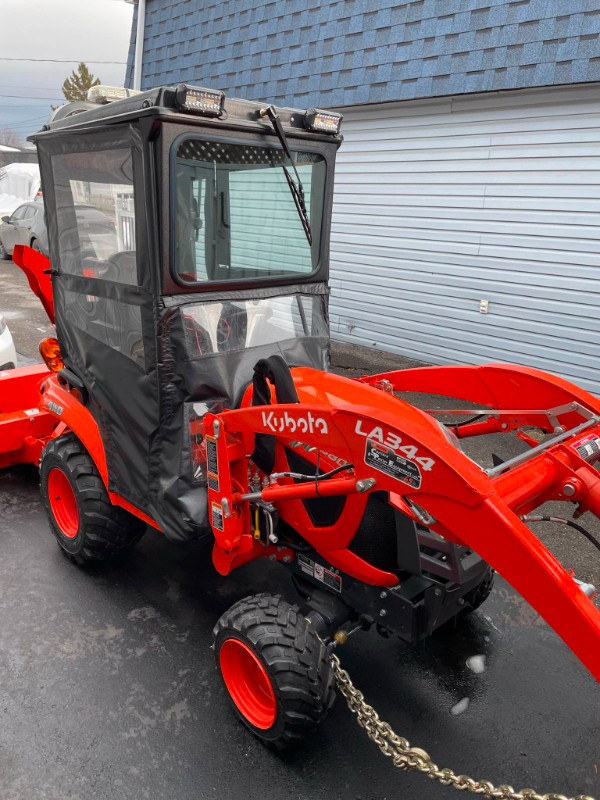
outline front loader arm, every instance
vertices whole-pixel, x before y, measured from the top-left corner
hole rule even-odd
[[[556,408],[572,402],[577,402],[600,415],[600,399],[564,379],[533,368],[508,364],[486,364],[474,366],[439,366],[410,369],[365,376],[358,380],[369,385],[380,385],[382,381],[387,381],[393,390],[398,392],[407,391],[418,392],[457,398],[487,406],[493,409],[508,409],[539,410]]]
[[[337,463],[355,465],[331,479],[331,484],[295,483],[289,479],[276,479],[261,492],[261,500],[283,510],[294,497],[316,497],[328,493],[344,495],[383,490],[396,498],[402,510],[449,540],[468,546],[495,568],[546,620],[600,682],[600,613],[564,568],[523,523],[517,514],[551,499],[560,499],[566,483],[574,486],[581,505],[600,513],[600,482],[593,475],[598,473],[576,450],[582,436],[557,443],[512,470],[489,475],[449,442],[443,430],[430,416],[384,392],[339,377],[301,368],[293,373],[301,404],[272,405],[246,408],[206,417],[206,435],[218,443],[218,480],[211,491],[209,474],[209,504],[219,509],[212,521],[221,562],[228,559],[229,568],[236,567],[236,547],[246,547],[244,561],[261,554],[259,546],[249,546],[247,461],[242,454],[251,452],[254,433],[270,433],[280,445],[294,446],[299,441],[306,447],[334,455]],[[358,579],[376,585],[394,585],[397,576],[378,570],[370,574],[348,547],[356,529],[345,529],[322,533],[299,531],[330,564]],[[600,419],[592,418],[585,434],[600,437]],[[237,446],[239,470],[233,475],[236,458],[228,455]],[[558,401],[567,392],[560,386]]]

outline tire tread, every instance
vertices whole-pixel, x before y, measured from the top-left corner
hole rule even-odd
[[[335,699],[335,680],[328,660],[325,646],[297,607],[280,596],[263,593],[241,599],[223,614],[213,631],[216,644],[217,665],[219,656],[218,649],[220,640],[225,641],[227,632],[242,634],[252,645],[255,651],[264,662],[280,698],[278,715],[283,721],[283,727],[277,740],[262,740],[279,749],[295,744],[312,734],[331,708]],[[251,729],[260,736],[259,732],[246,722]]]
[[[42,499],[48,515],[51,528],[60,546],[73,561],[80,564],[108,559],[118,555],[129,549],[138,542],[145,532],[147,526],[139,519],[111,503],[99,473],[91,457],[75,434],[67,433],[50,441],[42,452],[40,470]],[[47,492],[47,476],[53,467],[62,468],[70,479],[77,499],[80,517],[80,527],[83,523],[82,542],[78,552],[70,552],[63,545],[64,540],[52,513]]]

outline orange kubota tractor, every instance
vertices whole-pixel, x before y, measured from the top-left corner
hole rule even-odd
[[[486,600],[497,569],[544,618],[600,681],[600,613],[589,599],[594,587],[578,583],[535,537],[522,519],[547,500],[565,500],[600,516],[600,400],[563,379],[532,369],[504,364],[411,369],[352,380],[329,373],[328,254],[335,156],[341,142],[339,114],[283,109],[226,98],[223,93],[181,84],[117,98],[96,87],[96,100],[66,105],[36,134],[52,257],[19,247],[14,255],[56,326],[56,339],[41,343],[45,364],[0,373],[0,467],[22,462],[39,463],[42,498],[59,547],[78,564],[114,556],[135,544],[149,525],[175,541],[211,536],[215,569],[223,576],[255,558],[273,559],[292,572],[297,602],[269,593],[251,596],[234,605],[216,624],[214,645],[218,667],[240,718],[262,740],[282,747],[312,733],[335,698],[329,647],[356,629],[371,627],[413,643]],[[461,451],[460,440],[473,435],[518,431],[529,447],[518,456],[485,471]],[[448,426],[396,396],[407,390],[449,396],[477,404],[476,417]],[[519,429],[541,429],[543,437],[533,438]]]

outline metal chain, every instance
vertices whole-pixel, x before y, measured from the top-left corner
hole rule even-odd
[[[351,712],[356,715],[357,723],[366,730],[368,736],[379,748],[383,754],[391,759],[394,766],[403,771],[416,770],[441,783],[459,790],[472,792],[490,800],[594,800],[591,796],[579,795],[574,798],[568,798],[563,795],[553,793],[540,795],[534,789],[523,789],[516,792],[511,785],[494,786],[491,782],[483,780],[479,781],[465,775],[457,775],[449,768],[439,768],[424,749],[412,747],[406,738],[398,736],[387,722],[381,720],[373,707],[366,703],[363,695],[353,684],[347,671],[341,668],[339,658],[334,654],[329,654],[338,689],[344,697]]]

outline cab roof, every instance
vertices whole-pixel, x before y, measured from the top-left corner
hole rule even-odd
[[[227,121],[228,127],[232,125],[263,130],[271,124],[261,118],[261,110],[269,104],[226,97],[223,92],[182,84],[158,87],[142,92],[135,92],[120,88],[121,93],[130,94],[121,99],[99,102],[93,100],[77,101],[62,106],[54,112],[49,122],[44,125],[40,131],[30,136],[28,140],[34,142],[45,133],[73,129],[88,129],[107,124],[130,121],[144,117],[153,117],[181,122],[204,122],[217,123]],[[342,117],[339,113],[315,109],[301,110],[277,106],[276,110],[284,127],[296,134],[304,134],[311,138],[340,142],[339,128]],[[199,109],[197,103],[191,102],[189,106],[183,99],[193,95],[192,102],[200,93],[211,101],[203,104],[215,107],[217,95],[221,101],[220,113],[205,108]],[[331,128],[338,127],[336,132],[315,129],[315,117],[320,122],[329,122]],[[101,93],[90,90],[90,95],[98,97]],[[104,88],[110,91],[110,87],[94,87],[95,91]]]

